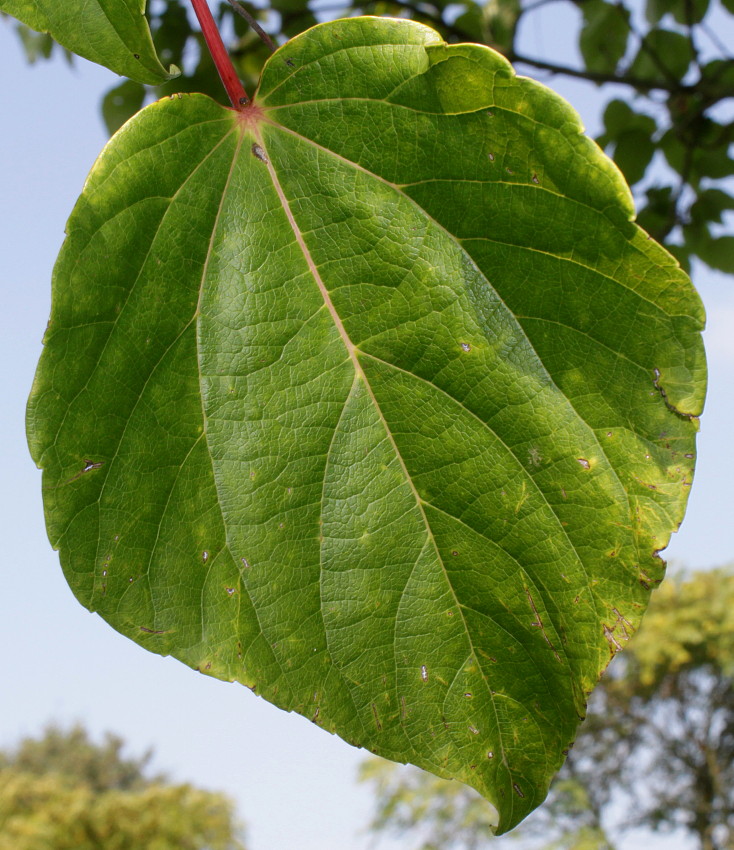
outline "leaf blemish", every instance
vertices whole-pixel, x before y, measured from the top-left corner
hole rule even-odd
[[[522,791],[517,783],[513,783],[513,789],[518,796],[524,799],[525,795]]]
[[[609,644],[613,654],[615,654],[623,648],[621,644],[617,640],[614,635],[613,630],[609,628],[606,624],[603,624],[603,631],[605,638]]]
[[[686,413],[675,407],[669,400],[665,389],[660,385],[661,372],[656,366],[653,370],[653,384],[660,395],[667,408],[672,412],[690,421],[692,420],[696,420],[697,418],[694,414]]]
[[[583,458],[577,458],[577,462],[585,469],[590,469],[590,463],[587,459]]]
[[[552,643],[546,632],[538,611],[530,591],[526,588],[526,594],[531,608],[535,617],[535,621],[531,623],[531,627],[536,627],[540,629],[545,641],[552,651],[557,661],[562,663],[562,659]]]
[[[422,664],[420,674],[421,675],[421,679],[424,683],[428,681],[428,671],[426,666]]]
[[[251,150],[253,155],[262,162],[268,164],[269,160],[265,152],[262,147],[258,143],[254,143]]]
[[[464,352],[468,352],[471,351],[471,346],[469,343],[461,342],[460,346]]]

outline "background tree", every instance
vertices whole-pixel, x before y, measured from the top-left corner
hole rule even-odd
[[[522,72],[534,76],[565,75],[601,87],[600,102],[604,104],[604,130],[598,141],[615,160],[635,192],[641,225],[656,239],[664,243],[687,268],[692,256],[723,272],[734,272],[734,237],[731,226],[733,158],[729,155],[733,144],[734,51],[716,35],[722,21],[734,13],[734,0],[633,0],[614,2],[603,0],[460,0],[375,0],[327,3],[316,0],[274,0],[268,5],[221,0],[216,6],[220,25],[231,34],[231,51],[247,91],[254,91],[259,71],[270,49],[321,20],[344,15],[371,14],[409,17],[435,27],[448,42],[473,41],[488,44],[508,57]],[[184,70],[182,76],[154,90],[128,80],[114,87],[103,100],[102,112],[111,133],[148,100],[178,91],[202,91],[223,102],[226,98],[203,40],[183,0],[151,0],[149,15],[156,45],[164,65],[174,63]],[[526,36],[542,9],[548,6],[574,8],[581,65],[572,65],[565,56],[541,56],[533,53]],[[51,55],[55,47],[50,37],[17,25],[31,62]],[[262,31],[260,38],[248,19]]]
[[[734,846],[734,575],[729,569],[698,573],[686,579],[669,579],[657,590],[642,626],[623,653],[615,658],[591,700],[589,715],[545,805],[516,830],[521,846],[578,850],[622,850],[627,832],[639,828],[687,835],[699,850],[731,850]],[[378,803],[371,829],[378,834],[388,831],[405,833],[410,850],[475,850],[491,838],[492,809],[470,789],[410,768],[403,768],[378,759],[366,760],[360,778],[374,786]]]
[[[162,775],[148,776],[147,769],[152,755],[150,751],[138,759],[123,756],[123,740],[109,733],[102,744],[95,744],[81,726],[66,731],[50,726],[40,739],[25,738],[13,751],[0,752],[0,850],[150,850],[244,850],[241,827],[236,822],[232,803],[222,794],[199,789],[187,784],[172,784]]]

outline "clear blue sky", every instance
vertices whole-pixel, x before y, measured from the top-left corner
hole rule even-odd
[[[346,850],[366,847],[367,840],[357,835],[370,816],[370,792],[355,785],[356,767],[364,755],[299,717],[279,711],[245,689],[200,676],[175,661],[151,655],[111,630],[101,619],[80,607],[67,587],[43,526],[39,475],[27,454],[24,432],[24,410],[49,310],[51,268],[63,238],[64,224],[91,165],[107,139],[99,115],[99,97],[116,79],[110,72],[79,59],[71,70],[62,60],[27,67],[10,23],[0,21],[0,250],[4,304],[0,312],[2,359],[2,485],[3,559],[0,625],[3,671],[0,716],[0,746],[12,744],[20,735],[37,733],[46,722],[83,720],[95,734],[109,728],[125,737],[136,752],[155,746],[158,766],[180,779],[227,791],[248,823],[251,850]],[[734,280],[698,268],[693,276],[710,314],[706,336],[711,372],[710,391],[700,436],[698,470],[686,521],[666,554],[691,567],[715,566],[734,560],[734,453],[731,440],[734,398]],[[539,48],[573,57],[573,44],[562,45],[572,31],[562,20],[549,18],[526,33],[527,49]],[[592,131],[598,127],[599,93],[592,86],[553,83],[577,108]]]

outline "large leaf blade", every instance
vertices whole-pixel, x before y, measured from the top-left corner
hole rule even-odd
[[[174,65],[168,72],[161,64],[155,50],[148,24],[144,15],[145,0],[68,0],[60,4],[52,0],[0,0],[0,11],[8,13],[36,31],[48,33],[63,46],[83,57],[109,68],[116,73],[145,84],[157,85],[180,73]]]
[[[539,804],[584,711],[585,698],[608,661],[637,623],[661,570],[656,554],[683,515],[702,389],[699,304],[684,274],[630,222],[629,194],[613,166],[581,132],[571,108],[541,87],[513,77],[505,61],[484,47],[443,45],[434,32],[412,23],[361,19],[314,28],[271,58],[249,122],[201,97],[168,100],[143,111],[112,141],[84,189],[56,273],[54,315],[28,416],[34,457],[45,469],[48,530],[77,596],[128,636],[212,674],[241,681],[358,745],[469,782],[496,804],[504,831]],[[89,287],[105,256],[106,298]]]

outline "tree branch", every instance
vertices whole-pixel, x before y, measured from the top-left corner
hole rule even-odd
[[[271,51],[275,53],[276,47],[269,35],[249,12],[235,0],[228,0],[230,5],[236,13],[243,17]]]
[[[641,78],[624,74],[608,73],[577,69],[531,58],[514,51],[507,57],[511,62],[525,64],[555,74],[565,75],[597,83],[610,83],[633,87],[643,91],[652,91],[659,90],[674,94],[695,91],[696,87],[682,84]]]

